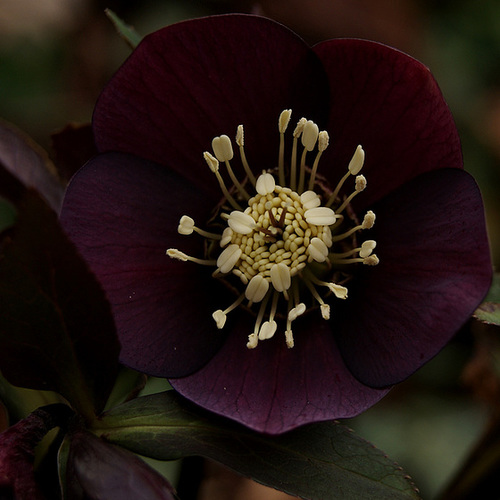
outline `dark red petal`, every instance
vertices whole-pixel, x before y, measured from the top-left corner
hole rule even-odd
[[[284,335],[278,331],[273,339],[260,342],[254,350],[246,348],[247,336],[253,329],[254,318],[242,312],[236,325],[232,328],[223,347],[209,363],[200,370],[188,377],[169,380],[174,388],[183,395],[197,404],[214,412],[233,419],[255,430],[272,434],[278,434],[307,423],[353,416],[368,408],[386,394],[387,390],[376,390],[360,384],[349,372],[340,356],[328,323],[320,318],[318,311],[296,322],[295,345],[291,350],[286,347]]]
[[[189,214],[202,228],[218,197],[201,192],[169,170],[141,159],[123,154],[110,154],[98,156],[79,171],[69,185],[63,205],[61,220],[63,226],[103,285],[111,304],[122,348],[120,359],[126,365],[153,375],[178,376],[191,372],[208,359],[218,347],[219,334],[211,317],[211,298],[217,292],[204,267],[193,263],[173,260],[166,255],[166,249],[174,247],[194,256],[203,257],[202,239],[199,235],[181,236],[176,232],[181,215]]]
[[[366,207],[394,189],[421,173],[445,167],[462,168],[462,159],[459,138],[451,114],[433,77],[427,67],[405,54],[389,47],[377,43],[360,40],[334,40],[318,44],[314,49],[321,59],[330,81],[330,115],[328,130],[331,140],[321,172],[328,175],[324,165],[329,163],[334,175],[338,175],[339,169],[346,171],[348,163],[357,145],[361,143],[366,153],[366,163],[361,173],[367,177],[368,189],[356,198],[356,207]],[[347,184],[352,191],[353,181]]]
[[[283,109],[292,107],[297,121],[304,112],[310,119],[325,120],[327,108],[326,80],[320,61],[304,42],[288,29],[268,19],[243,15],[228,15],[193,20],[173,25],[147,36],[113,78],[100,97],[94,115],[94,130],[98,147],[102,151],[117,150],[132,153],[169,166],[199,185],[210,181],[212,175],[203,161],[202,152],[211,149],[212,137],[224,134],[234,138],[238,124],[244,124],[248,160],[256,171],[276,166],[278,154],[278,116]]]
[[[377,387],[394,384],[407,377],[437,353],[468,319],[485,295],[490,285],[492,272],[481,197],[474,180],[464,170],[446,169],[424,174],[388,196],[374,208],[377,217],[373,237],[377,242],[376,252],[380,259],[379,266],[363,269],[341,311],[338,340],[340,349],[347,365],[362,382]]]

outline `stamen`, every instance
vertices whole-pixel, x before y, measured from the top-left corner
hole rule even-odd
[[[375,222],[375,215],[372,211],[368,211],[365,215],[362,224],[358,225],[343,233],[332,237],[332,242],[337,242],[342,240],[350,236],[359,230],[368,229],[372,228]]]
[[[245,234],[249,234],[256,228],[256,224],[254,219],[248,214],[244,212],[240,211],[233,211],[229,214],[228,223],[229,227],[235,232],[243,235]]]
[[[267,294],[259,309],[259,311],[254,327],[254,332],[248,336],[249,340],[247,344],[247,348],[253,348],[257,346],[260,327],[262,322],[269,297],[269,294]]]
[[[186,235],[190,235],[194,231],[206,238],[216,240],[221,240],[221,235],[219,234],[208,232],[195,226],[194,220],[190,217],[186,215],[181,217],[179,222],[178,229],[179,234]]]
[[[318,139],[318,152],[315,159],[311,172],[308,188],[310,190],[312,190],[314,186],[316,174],[320,159],[323,152],[328,147],[329,143],[329,134],[325,131],[320,131]]]
[[[362,243],[361,248],[359,252],[359,256],[362,258],[365,258],[372,254],[372,251],[375,249],[376,245],[376,241],[372,240],[366,240],[366,241]]]
[[[270,270],[270,274],[271,282],[275,290],[279,292],[285,293],[290,287],[291,283],[290,267],[282,263],[278,263],[273,265]],[[284,298],[287,298],[286,294]]]
[[[307,211],[314,208],[318,207],[321,205],[321,201],[319,197],[314,191],[310,190],[306,191],[300,195],[300,200],[304,209]]]
[[[238,307],[245,298],[245,294],[241,294],[230,306],[223,311],[219,310],[215,311],[212,315],[213,318],[216,322],[217,328],[222,329],[224,326],[227,318],[227,314],[228,314],[237,307]]]
[[[318,237],[311,238],[311,240],[307,250],[311,258],[316,261],[321,263],[326,261],[328,257],[329,250],[325,243]]]
[[[221,189],[225,197],[232,206],[234,208],[241,211],[241,207],[232,196],[227,189],[219,171],[219,161],[212,155],[208,152],[204,152],[203,156],[209,167],[216,176],[219,183]]]
[[[245,293],[246,298],[252,303],[257,303],[263,300],[269,289],[269,282],[262,275],[258,274],[251,279],[246,288]]]
[[[230,138],[226,135],[222,135],[218,137],[215,137],[212,141],[212,147],[215,155],[219,162],[224,162],[227,170],[232,181],[242,197],[247,200],[251,197],[241,184],[236,177],[231,167],[230,162],[234,155]]]
[[[334,203],[340,190],[347,179],[351,175],[357,175],[361,169],[364,163],[365,154],[363,148],[359,145],[358,145],[349,163],[348,167],[348,171],[342,178],[329,198],[325,205],[329,206]]]
[[[306,210],[304,216],[307,222],[314,225],[318,226],[327,225],[331,225],[335,222],[337,217],[334,211],[327,207],[317,207]]]
[[[297,156],[297,151],[298,139],[302,133],[302,132],[307,121],[305,118],[301,118],[298,123],[293,133],[294,140],[293,141],[291,160],[290,177],[290,187],[292,190],[296,190],[296,178]]]
[[[313,150],[315,146],[318,139],[319,131],[317,124],[312,121],[313,120],[309,120],[305,123],[301,139],[301,141],[304,148],[301,159],[299,179],[298,190],[299,193],[303,192],[304,188],[305,178],[305,161],[307,152],[309,152]]]
[[[248,163],[244,149],[244,129],[242,124],[237,127],[236,143],[239,147],[240,158],[246,174],[251,182],[255,187],[256,179]]]
[[[263,195],[269,194],[273,192],[275,188],[276,184],[274,177],[268,173],[262,173],[257,179],[255,187],[258,194]]]
[[[289,109],[284,111],[280,114],[279,121],[279,127],[278,125],[280,135],[279,158],[278,165],[279,181],[282,186],[285,185],[284,159],[284,151],[285,143],[284,134],[288,126],[291,116],[292,111]]]
[[[183,261],[183,262],[190,261],[198,264],[210,266],[214,266],[217,262],[215,260],[201,259],[194,257],[192,257],[174,248],[171,248],[166,251],[167,255],[172,258]]]
[[[343,211],[347,205],[351,202],[354,197],[365,189],[367,184],[366,179],[363,175],[359,175],[357,176],[356,177],[355,186],[355,190],[351,195],[347,197],[341,205],[341,206],[337,208],[337,213],[339,213]]]

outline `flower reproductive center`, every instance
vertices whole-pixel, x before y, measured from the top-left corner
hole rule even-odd
[[[277,319],[285,322],[285,341],[289,348],[294,346],[292,322],[310,309],[317,309],[325,320],[330,319],[330,298],[347,300],[348,290],[346,285],[352,276],[351,267],[362,264],[372,266],[380,262],[373,251],[377,243],[373,240],[366,240],[359,246],[357,242],[357,232],[373,227],[376,215],[369,210],[360,222],[350,207],[351,200],[366,188],[366,179],[360,172],[364,163],[365,153],[361,146],[357,147],[344,175],[333,190],[326,186],[317,173],[320,159],[329,142],[328,132],[319,130],[313,121],[300,118],[294,131],[290,163],[285,163],[285,134],[291,118],[291,110],[285,110],[280,114],[278,125],[280,140],[277,168],[265,170],[256,178],[245,155],[243,125],[238,126],[236,137],[241,162],[247,177],[242,183],[236,177],[230,163],[234,156],[231,140],[226,134],[212,140],[213,153],[205,152],[203,157],[216,177],[224,197],[215,217],[209,223],[211,231],[198,228],[192,218],[185,214],[180,220],[178,230],[180,234],[189,235],[195,232],[206,239],[206,255],[202,258],[193,257],[173,248],[167,250],[167,255],[177,259],[215,267],[212,277],[226,280],[236,292],[237,299],[225,308],[213,312],[213,318],[218,328],[222,329],[230,312],[241,305],[256,312],[253,332],[249,332],[247,347],[253,350],[260,341],[272,338],[278,329]],[[354,188],[350,195],[340,198],[341,187],[354,176]],[[229,189],[220,172],[220,164],[224,164],[232,184]],[[311,168],[306,157],[316,149]]]

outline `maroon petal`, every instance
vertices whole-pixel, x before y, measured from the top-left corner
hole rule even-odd
[[[277,434],[310,422],[354,416],[371,406],[386,394],[388,390],[378,390],[362,385],[349,372],[340,356],[328,323],[322,320],[315,320],[313,315],[297,321],[295,345],[291,350],[286,347],[284,336],[277,333],[274,339],[261,342],[255,349],[249,350],[246,346],[247,336],[253,328],[253,317],[241,312],[239,320],[232,329],[223,347],[208,364],[194,374],[187,377],[169,380],[174,388],[183,395],[197,404],[214,412],[233,419],[255,430],[272,434]]]
[[[427,67],[405,54],[389,47],[372,42],[346,39],[330,41],[318,44],[314,49],[321,59],[330,81],[330,117],[327,129],[331,138],[331,145],[326,153],[330,155],[322,164],[329,162],[336,176],[339,168],[345,169],[357,145],[361,143],[366,153],[366,162],[362,172],[368,179],[368,189],[356,199],[357,207],[366,207],[394,189],[421,173],[445,167],[462,168],[462,158],[459,140],[452,116],[432,75]]]
[[[481,197],[474,180],[466,172],[454,169],[446,169],[424,174],[385,198],[374,210],[377,216],[373,237],[377,242],[376,252],[380,259],[379,265],[373,268],[364,269],[342,310],[338,339],[340,350],[350,370],[363,382],[377,388],[396,383],[407,377],[437,353],[468,319],[485,295],[490,285],[492,272]]]
[[[204,266],[170,259],[166,254],[167,248],[176,247],[193,256],[203,257],[202,239],[199,235],[181,236],[176,232],[180,216],[188,214],[203,226],[218,196],[202,193],[171,171],[148,161],[127,155],[110,153],[96,157],[77,173],[68,187],[62,210],[61,223],[103,285],[111,304],[122,348],[120,359],[126,365],[153,375],[178,376],[191,372],[208,359],[218,347],[219,333],[211,320],[211,298],[218,293],[213,280],[204,272]]]
[[[117,150],[132,153],[171,167],[198,185],[211,181],[211,175],[202,158],[202,153],[210,148],[213,137],[222,134],[234,137],[238,124],[244,124],[248,160],[256,171],[276,166],[278,152],[278,116],[283,109],[292,107],[298,120],[302,114],[324,123],[327,107],[326,79],[320,61],[304,42],[288,29],[268,19],[243,15],[228,15],[193,20],[172,25],[146,37],[105,88],[97,104],[93,121],[97,145],[100,151]]]

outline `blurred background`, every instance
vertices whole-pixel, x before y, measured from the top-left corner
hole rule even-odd
[[[46,149],[50,149],[50,135],[70,122],[85,123],[90,121],[94,104],[101,88],[130,52],[103,12],[108,7],[143,35],[182,19],[227,12],[252,12],[273,18],[289,26],[311,44],[325,39],[337,37],[358,37],[380,41],[405,51],[425,63],[433,72],[454,115],[462,140],[466,169],[474,175],[483,193],[495,267],[500,263],[500,59],[500,3],[496,0],[377,0],[264,0],[254,2],[242,0],[0,0],[0,116],[25,131]],[[426,498],[435,498],[456,473],[492,418],[498,396],[497,378],[491,375],[488,357],[468,330],[460,334],[441,354],[372,409],[349,423],[357,432],[383,450],[412,476]]]

